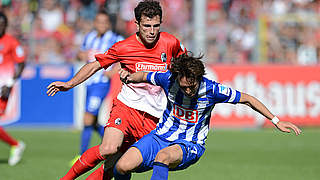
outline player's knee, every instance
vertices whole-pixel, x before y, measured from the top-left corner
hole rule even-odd
[[[94,124],[94,122],[92,121],[84,120],[84,126],[93,126]]]
[[[120,147],[119,147],[116,145],[109,144],[105,145],[101,144],[99,148],[101,155],[104,156],[113,155],[117,153]]]
[[[84,116],[83,121],[85,126],[89,126],[94,125],[96,121],[95,122],[96,116],[90,113],[86,112]]]
[[[156,162],[160,162],[166,164],[168,164],[170,160],[170,153],[166,152],[167,151],[160,150],[156,156],[154,161]]]

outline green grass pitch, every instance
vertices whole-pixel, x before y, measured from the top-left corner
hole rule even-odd
[[[281,133],[274,129],[264,129],[262,130],[222,130],[210,131],[206,146],[207,150],[198,163],[188,168],[187,170],[169,173],[169,179],[174,180],[263,180],[320,180],[320,129],[303,129],[303,133],[297,137],[292,134]],[[47,129],[43,130],[17,129],[7,129],[12,135],[26,141],[27,147],[23,159],[19,164],[13,167],[8,166],[7,161],[9,151],[9,147],[0,141],[0,180],[55,180],[64,175],[69,168],[68,163],[78,151],[80,131],[57,130]],[[143,180],[150,179],[152,171],[140,174],[133,174],[132,179],[137,180]],[[99,138],[95,134],[92,144],[99,144]],[[77,179],[83,180],[87,177],[88,173]]]

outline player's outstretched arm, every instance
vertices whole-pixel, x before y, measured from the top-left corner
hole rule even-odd
[[[239,103],[242,103],[247,105],[267,118],[272,121],[272,122],[280,131],[290,133],[292,129],[296,135],[299,135],[301,132],[301,130],[295,125],[289,122],[283,121],[281,121],[269,111],[267,107],[257,99],[254,97],[245,93],[241,93],[241,97]]]
[[[141,72],[143,71],[133,73],[131,74],[127,71],[123,69],[121,69],[119,70],[120,80],[123,82],[127,84],[130,83],[136,83],[147,82],[147,74],[149,73],[145,72]]]
[[[50,84],[47,88],[47,95],[50,96],[54,96],[57,92],[62,91],[67,91],[72,88],[83,82],[90,77],[95,73],[102,68],[100,65],[101,64],[97,61],[94,61],[83,66],[72,79],[67,82],[65,82],[57,81]]]

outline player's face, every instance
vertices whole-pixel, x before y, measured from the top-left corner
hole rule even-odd
[[[94,24],[95,28],[99,34],[99,35],[103,34],[110,29],[111,24],[110,23],[109,17],[107,15],[103,14],[98,14],[95,19]]]
[[[139,34],[139,37],[142,42],[143,43],[147,45],[153,45],[156,41],[157,40],[160,29],[160,24],[161,24],[160,20],[160,16],[156,16],[152,18],[142,15],[140,23],[136,22]]]
[[[199,82],[197,81],[190,82],[187,78],[183,76],[184,77],[180,77],[178,78],[179,80],[179,85],[181,89],[184,93],[186,96],[191,97],[195,96],[198,90],[199,86]]]

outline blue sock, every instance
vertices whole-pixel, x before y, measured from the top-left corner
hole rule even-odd
[[[89,143],[92,135],[93,129],[94,131],[94,126],[90,125],[92,126],[84,126],[84,128],[82,132],[81,139],[80,151],[80,155],[81,155],[88,149]]]
[[[169,169],[168,165],[164,164],[160,162],[154,162],[153,165],[153,173],[151,179],[152,180],[167,180],[168,178],[168,173]]]
[[[96,125],[96,130],[99,134],[102,138],[104,134],[104,126],[103,126],[99,124]]]
[[[131,178],[131,173],[127,174],[123,174],[125,175],[119,173],[116,168],[116,165],[113,170],[114,179],[117,180],[130,180]]]

